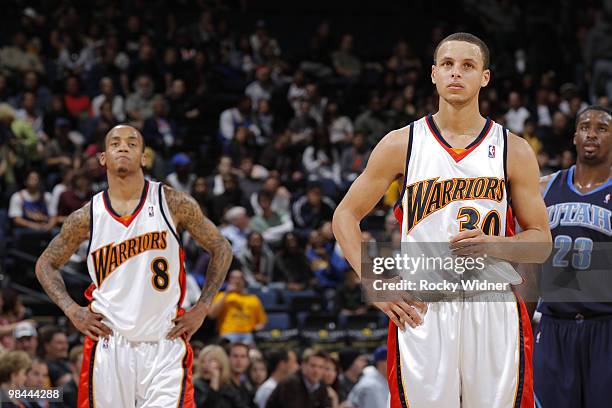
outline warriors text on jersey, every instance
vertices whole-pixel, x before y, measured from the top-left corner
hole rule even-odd
[[[91,202],[91,234],[87,262],[90,275],[94,283],[88,293],[92,300],[91,309],[104,315],[110,326],[131,341],[156,341],[165,337],[173,325],[172,321],[176,316],[184,297],[185,275],[183,264],[183,254],[172,218],[164,196],[162,184],[146,181],[139,205],[131,216],[121,217],[113,210],[106,190],[95,195]]]
[[[443,138],[430,115],[410,125],[410,137],[406,161],[405,186],[395,211],[396,216],[401,225],[402,242],[445,242],[461,231],[478,227],[490,235],[502,235],[513,234],[513,220],[508,195],[508,188],[506,176],[507,134],[501,126],[488,119],[482,131],[466,149],[453,149]]]

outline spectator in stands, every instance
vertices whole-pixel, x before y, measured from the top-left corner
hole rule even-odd
[[[125,120],[124,100],[123,97],[115,92],[113,82],[110,77],[103,77],[99,83],[100,94],[95,97],[92,101],[91,107],[93,116],[98,116],[100,113],[100,108],[103,102],[107,101],[111,103],[111,109],[114,116],[120,123]]]
[[[17,118],[15,110],[8,103],[0,103],[0,131],[3,135],[3,139],[8,139],[19,158],[23,161],[27,159],[32,161],[37,159],[40,152],[38,140],[36,133],[30,124],[21,119]]]
[[[339,376],[339,392],[338,392],[340,401],[344,401],[347,399],[350,392],[357,382],[362,374],[363,370],[367,365],[368,361],[367,356],[356,350],[350,349],[340,350],[339,357],[342,372]]]
[[[361,72],[362,66],[361,62],[357,56],[353,52],[353,44],[354,40],[352,35],[348,34],[344,34],[341,39],[339,49],[332,53],[332,62],[337,75],[346,80],[355,81],[359,76]]]
[[[60,172],[65,168],[73,167],[74,161],[80,156],[81,152],[79,148],[74,144],[70,137],[71,126],[69,121],[64,118],[59,118],[55,120],[54,137],[48,144],[45,150],[45,158],[47,167],[50,172]]]
[[[293,79],[288,89],[287,95],[287,99],[289,103],[293,109],[295,114],[297,114],[299,110],[301,100],[306,99],[307,97],[307,92],[305,84],[305,72],[299,69],[294,72]]]
[[[337,392],[339,388],[338,376],[339,372],[339,363],[337,359],[330,355],[325,364],[325,368],[322,381],[327,387],[328,394],[331,401],[333,407],[338,407],[340,403],[339,397]]]
[[[0,355],[0,401],[3,401],[2,406],[19,408],[24,406],[17,399],[9,396],[8,390],[22,389],[25,385],[27,377],[26,373],[29,369],[31,365],[31,360],[25,352],[19,351],[10,351]]]
[[[293,148],[290,144],[291,143],[292,133],[287,129],[276,137],[275,141],[264,148],[260,156],[259,163],[270,171],[275,171],[282,176],[283,182],[290,181],[295,181],[302,178],[303,174],[299,170],[301,163],[301,157]]]
[[[272,93],[274,90],[274,85],[271,80],[270,69],[266,66],[261,66],[257,68],[255,75],[255,80],[246,87],[245,91],[245,95],[251,98],[252,107],[257,107],[260,100],[270,100]]]
[[[265,192],[272,197],[270,208],[272,211],[281,215],[290,213],[290,205],[291,193],[283,186],[281,184],[277,176],[270,175],[263,183],[259,191],[251,195],[250,200],[250,204],[256,215],[260,215],[264,212],[259,203],[259,195]]]
[[[315,285],[321,288],[335,288],[343,282],[346,266],[342,259],[338,257],[333,248],[329,249],[321,233],[313,240],[311,248],[307,250],[306,255],[309,261],[312,272],[315,278]]]
[[[153,102],[155,95],[154,91],[155,91],[154,85],[151,79],[148,75],[140,75],[134,85],[134,92],[128,95],[125,108],[129,119],[143,125],[145,120],[153,116]]]
[[[251,359],[251,363],[248,369],[248,384],[251,395],[255,395],[256,392],[265,381],[268,377],[268,373],[267,366],[265,362],[261,357],[256,359]]]
[[[46,326],[40,329],[40,337],[41,357],[47,362],[49,370],[49,377],[53,386],[60,386],[69,381],[71,374],[70,366],[68,360],[68,341],[65,332],[55,326]]]
[[[288,213],[280,213],[272,209],[274,194],[268,190],[261,189],[259,194],[254,193],[257,198],[257,203],[262,212],[251,218],[250,225],[251,230],[262,234],[265,242],[274,246],[279,244],[285,234],[293,230],[293,223]]]
[[[333,146],[338,146],[342,147],[346,144],[350,143],[353,137],[353,132],[354,130],[352,120],[347,116],[340,115],[338,103],[334,102],[330,102],[326,107],[323,123],[326,127],[329,134],[330,141]]]
[[[195,179],[190,193],[193,197],[198,203],[204,215],[210,218],[212,217],[213,209],[213,201],[211,192],[205,178],[200,176]]]
[[[266,359],[271,375],[257,390],[255,396],[254,401],[258,408],[265,408],[268,400],[270,396],[280,381],[284,380],[288,376],[292,374],[291,370],[292,366],[297,366],[297,360],[294,352],[283,349],[273,350],[268,354]]]
[[[546,127],[538,129],[538,134],[544,144],[544,148],[551,158],[552,164],[556,166],[559,164],[560,156],[562,151],[568,148],[572,148],[572,133],[568,125],[568,119],[566,115],[559,111],[558,111],[553,114],[552,126],[549,128]]]
[[[68,407],[77,407],[78,393],[78,389],[80,377],[80,373],[83,359],[83,347],[81,345],[71,348],[69,355],[69,362],[71,375],[71,379],[63,385],[63,396],[64,404]]]
[[[349,394],[348,401],[353,408],[360,408],[381,407],[386,405],[388,399],[389,389],[387,378],[387,351],[386,347],[381,347],[376,349],[373,355],[373,366],[369,366],[364,368],[362,376]]]
[[[385,121],[381,99],[378,95],[373,95],[369,101],[368,109],[358,116],[355,121],[355,130],[363,133],[369,146],[371,147],[375,146],[378,142],[386,133],[388,129]]]
[[[302,100],[298,111],[295,116],[290,122],[288,127],[291,132],[291,144],[299,147],[300,148],[304,148],[312,142],[314,133],[318,126],[317,122],[310,113],[311,106],[309,100]]]
[[[8,215],[12,222],[14,227],[22,231],[48,233],[55,227],[55,214],[52,213],[50,208],[51,200],[51,194],[43,190],[39,172],[35,170],[29,170],[25,176],[25,185],[23,189],[15,193],[11,196]]]
[[[246,288],[246,280],[241,270],[234,270],[229,273],[228,282],[226,289],[215,296],[213,303],[210,309],[209,316],[217,319],[217,323],[218,331],[220,336],[227,339],[231,342],[242,342],[248,344],[254,344],[253,330],[261,330],[265,325],[267,321],[267,317],[264,309],[258,297],[247,293]]]
[[[337,151],[331,145],[329,138],[329,134],[323,129],[319,129],[314,134],[314,138],[313,143],[304,149],[303,158],[303,165],[311,181],[318,181],[322,187],[324,194],[329,197],[335,197],[337,189],[341,184],[341,168],[340,159]]]
[[[285,282],[287,290],[300,291],[306,289],[312,282],[314,277],[303,249],[300,245],[298,236],[295,233],[291,232],[284,235],[280,250],[275,259],[273,277],[273,282]]]
[[[251,231],[247,238],[247,245],[242,251],[237,254],[237,258],[241,263],[245,278],[249,287],[256,287],[265,286],[271,281],[274,262],[274,255],[265,243],[261,234],[257,232]]]
[[[40,83],[38,74],[32,70],[27,70],[23,76],[23,91],[18,93],[13,104],[15,106],[20,106],[26,93],[30,92],[34,94],[35,98],[35,110],[39,112],[44,113],[50,105],[51,99],[51,94],[48,88]],[[1,95],[0,94],[0,99],[3,99]]]
[[[37,109],[37,103],[35,93],[28,91],[23,93],[21,104],[20,103],[21,109],[16,110],[16,117],[28,123],[32,128],[39,138],[46,138],[43,127],[43,112]]]
[[[343,286],[338,289],[337,294],[337,305],[341,315],[349,316],[354,315],[364,315],[367,311],[367,307],[363,302],[360,284],[360,280],[356,273],[352,271],[350,271],[345,274],[345,281]]]
[[[320,184],[316,183],[309,183],[306,194],[295,201],[292,207],[292,214],[296,231],[299,235],[306,236],[314,229],[318,228],[326,221],[330,221],[335,207],[334,202],[329,198],[322,195],[322,190]]]
[[[320,94],[319,87],[316,83],[312,82],[307,84],[306,88],[307,94],[306,98],[310,105],[310,114],[317,122],[319,126],[323,125],[327,106],[328,102],[328,98]]]
[[[244,198],[249,197],[261,188],[262,181],[268,174],[267,170],[261,166],[255,165],[251,156],[245,155],[240,161],[238,174],[238,181],[240,190]]]
[[[41,74],[44,70],[44,67],[39,57],[35,54],[29,52],[27,48],[28,46],[28,39],[24,32],[20,31],[16,31],[13,36],[12,44],[4,46],[0,51],[0,70],[4,71],[5,69],[14,73],[21,73],[31,70]]]
[[[506,124],[509,130],[517,134],[523,133],[525,120],[530,116],[530,114],[526,107],[522,105],[520,96],[518,92],[512,92],[509,94],[508,101],[509,108],[505,116]]]
[[[120,123],[112,111],[112,103],[109,101],[103,101],[100,106],[98,115],[94,116],[89,120],[86,138],[88,142],[97,142],[96,136],[105,134],[113,127]]]
[[[247,380],[246,375],[250,363],[249,358],[249,347],[247,344],[239,342],[234,342],[230,345],[229,354],[230,375],[229,390],[232,394],[237,396],[240,401],[242,407],[255,408],[253,401],[254,395],[248,389],[246,385]]]
[[[342,153],[340,164],[342,174],[342,178],[345,186],[354,181],[364,170],[372,150],[368,148],[365,142],[365,138],[363,134],[359,132],[356,132],[352,141],[352,146],[346,148]]]
[[[322,382],[325,368],[325,362],[329,359],[328,354],[323,351],[312,349],[306,349],[302,356],[301,369],[296,373],[279,382],[277,386],[271,394],[265,408],[286,408],[287,401],[291,401],[291,408],[308,408],[313,407],[332,408],[332,404],[328,393],[327,386]]]
[[[80,78],[74,75],[67,78],[65,84],[64,102],[68,112],[72,117],[81,122],[84,122],[87,117],[89,117],[91,105],[89,97],[81,91]]]
[[[243,127],[248,129],[255,134],[261,133],[255,124],[253,116],[252,107],[253,107],[251,99],[249,96],[242,96],[237,102],[235,107],[226,109],[221,113],[219,121],[219,132],[223,145],[227,147],[234,137],[238,128]]]
[[[238,177],[232,174],[222,176],[222,185],[223,191],[221,194],[213,196],[214,220],[218,221],[223,219],[223,214],[227,215],[226,211],[229,212],[236,207],[244,208],[244,206],[249,204],[245,201],[241,190],[238,183]],[[232,229],[232,226],[238,226],[241,231],[243,230],[245,237],[247,232],[245,229],[248,227],[249,220],[245,209],[244,212],[246,219],[240,218],[236,220],[235,215],[241,215],[238,211],[231,212],[229,217],[225,217],[226,221],[231,224],[226,228],[226,232],[232,233],[235,231],[227,231],[227,229]],[[235,241],[238,246],[237,251],[245,242]],[[237,225],[235,221],[239,222]]]
[[[15,328],[13,332],[13,335],[15,339],[15,349],[26,352],[31,358],[37,357],[36,356],[38,344],[38,337],[36,329],[33,323],[29,321],[22,321],[15,324]]]
[[[57,223],[63,223],[64,219],[73,212],[80,208],[92,198],[93,192],[91,189],[89,177],[83,172],[79,172],[75,176],[69,188],[60,195],[58,204],[57,217]]]
[[[186,193],[190,192],[196,179],[196,175],[191,172],[192,161],[186,153],[176,153],[172,159],[172,164],[174,167],[175,171],[168,175],[166,182],[173,188],[178,191]]]
[[[242,408],[240,401],[229,389],[230,377],[230,368],[228,356],[223,348],[217,345],[208,345],[202,349],[198,356],[198,360],[197,369],[194,373],[194,398],[197,407],[226,408]]]
[[[247,244],[247,238],[249,231],[248,227],[250,220],[244,207],[232,207],[226,212],[225,217],[228,223],[225,227],[221,228],[221,233],[231,242],[234,255],[240,253]]]
[[[26,380],[25,385],[26,387],[40,390],[48,388],[48,369],[47,364],[45,361],[38,358],[32,358],[30,367],[26,373]],[[44,399],[33,399],[29,406],[33,408],[38,407],[42,408],[48,406],[48,401]]]
[[[266,99],[260,99],[258,103],[254,118],[254,122],[256,126],[260,131],[258,134],[254,134],[257,146],[265,146],[271,141],[274,135],[275,117],[270,105],[270,101]]]
[[[171,148],[175,143],[180,144],[183,140],[177,139],[175,126],[168,116],[168,109],[166,101],[162,96],[159,95],[153,98],[153,115],[144,121],[142,133],[147,145],[152,147],[158,151],[164,152]]]

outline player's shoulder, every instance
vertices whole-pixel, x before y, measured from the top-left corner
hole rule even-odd
[[[553,173],[540,177],[539,182],[540,191],[543,195],[545,193],[548,187],[552,181],[558,177],[561,172],[562,171],[558,171]]]
[[[89,232],[90,225],[91,221],[91,202],[88,202],[80,208],[71,213],[64,221],[62,228],[63,229],[71,232],[75,232],[79,231],[84,232]]]
[[[527,141],[523,138],[515,134],[508,130],[507,134],[508,152],[512,154],[522,156],[520,155],[525,155],[534,156],[533,150]]]
[[[410,126],[392,130],[381,139],[374,148],[372,153],[368,161],[368,168],[386,173],[401,174],[404,170],[404,164],[407,153],[408,146],[410,138]]]

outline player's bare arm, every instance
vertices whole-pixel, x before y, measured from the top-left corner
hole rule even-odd
[[[111,329],[101,322],[103,315],[93,312],[87,307],[82,307],[73,300],[68,293],[63,279],[59,270],[77,249],[82,242],[88,238],[90,221],[90,204],[87,204],[67,217],[59,234],[51,241],[49,245],[39,258],[36,264],[36,275],[43,288],[53,302],[58,305],[79,331],[95,340],[100,336],[111,335]]]
[[[537,244],[532,246],[520,245],[512,247],[504,245],[486,246],[486,252],[498,258],[513,262],[526,263],[541,263],[546,260],[552,248],[551,237],[546,208],[540,192],[539,168],[534,152],[525,140],[509,132],[508,139],[508,179],[513,211],[522,230],[516,235],[508,237],[488,236],[480,229],[469,230],[459,233],[450,240],[451,248],[459,255],[475,254],[475,244],[486,243],[504,243]],[[461,250],[469,248],[469,253]]]
[[[358,275],[361,277],[361,238],[360,221],[369,213],[382,197],[390,185],[399,176],[403,175],[409,134],[407,129],[393,130],[379,142],[373,151],[369,159],[365,170],[353,183],[334,213],[332,225],[335,236],[343,251],[344,255]],[[377,307],[387,314],[392,321],[403,331],[406,323],[414,327],[423,321],[413,306],[419,307],[423,313],[426,309],[425,304],[420,302],[373,302]]]
[[[196,305],[190,310],[175,320],[175,326],[168,335],[169,338],[175,338],[183,334],[189,339],[201,325],[211,306],[214,297],[225,280],[232,258],[232,248],[228,241],[221,234],[217,228],[202,212],[197,202],[190,196],[164,186],[164,193],[173,218],[177,227],[188,231],[196,242],[212,256],[207,271],[205,285]]]

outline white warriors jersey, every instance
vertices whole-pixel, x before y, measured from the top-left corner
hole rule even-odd
[[[410,136],[406,160],[405,185],[400,199],[396,205],[395,214],[401,226],[402,242],[447,242],[453,236],[466,229],[481,228],[485,234],[502,236],[513,234],[514,221],[509,203],[508,186],[506,171],[507,141],[507,131],[500,125],[488,118],[482,131],[466,149],[454,149],[446,142],[436,126],[432,116],[429,115],[404,128]]]
[[[130,341],[158,341],[164,338],[172,327],[185,293],[185,273],[183,265],[184,257],[177,233],[166,201],[161,183],[145,181],[142,197],[138,206],[131,216],[121,217],[112,209],[107,190],[96,194],[91,201],[90,241],[87,262],[89,273],[93,282],[86,294],[92,310],[105,316],[105,321],[113,329]]]

